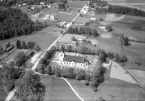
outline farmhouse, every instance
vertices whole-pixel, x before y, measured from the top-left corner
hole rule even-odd
[[[58,63],[63,66],[76,67],[83,68],[87,68],[90,63],[88,62],[90,61],[87,61],[86,57],[80,55],[80,56],[76,53],[71,53],[73,54],[69,53],[65,54],[65,52],[59,52],[58,57]]]

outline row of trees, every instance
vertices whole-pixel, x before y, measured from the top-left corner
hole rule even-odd
[[[19,79],[16,83],[16,87],[17,85],[18,89],[15,94],[16,94],[16,97],[20,99],[22,101],[42,101],[44,100],[45,90],[46,92],[45,88],[46,89],[44,85],[42,84],[40,80],[40,76],[37,74],[36,74],[32,71],[27,71],[21,79]]]
[[[37,31],[42,29],[43,28],[47,26],[47,25],[40,22],[39,21],[33,22],[31,20],[26,14],[21,12],[21,10],[13,8],[5,8],[5,10],[0,10],[0,28],[1,26],[0,33],[0,40],[8,39],[14,37],[23,35],[27,35],[32,34],[33,31]]]
[[[17,49],[35,49],[33,50],[40,51],[41,50],[40,46],[34,42],[30,42],[26,43],[25,41],[17,40],[16,45]]]
[[[68,28],[67,33],[78,34],[83,34],[91,36],[95,36],[95,37],[99,36],[99,34],[95,28],[87,27],[88,26],[83,26],[77,27],[79,26],[74,26],[72,27],[73,26],[69,27],[69,30]]]
[[[57,48],[53,47],[48,51],[46,51],[46,53],[43,58],[39,61],[39,63],[38,67],[36,71],[39,71],[41,73],[45,73],[45,70],[48,65],[49,65],[50,61],[50,60],[55,52],[57,50],[55,49]]]
[[[3,68],[0,69],[0,77],[3,83],[5,89],[3,89],[7,92],[5,93],[8,93],[13,90],[14,87],[15,89],[15,84],[17,81],[18,80],[23,76],[25,72],[24,69],[22,69],[14,68],[14,66],[6,64],[5,65],[4,63]]]

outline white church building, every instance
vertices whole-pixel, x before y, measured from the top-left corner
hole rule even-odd
[[[80,57],[78,53],[70,53],[66,52],[68,53],[60,52],[58,54],[58,61],[59,65],[63,66],[74,67],[83,68],[87,68],[89,64],[89,60],[88,62],[86,58],[87,57],[81,56]]]

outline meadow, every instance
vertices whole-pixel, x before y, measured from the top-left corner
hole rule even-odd
[[[44,96],[44,101],[80,101],[80,99],[76,96],[67,83],[63,80],[57,77],[51,76],[47,75],[49,76],[41,76],[41,80],[42,84],[46,87],[45,98]]]

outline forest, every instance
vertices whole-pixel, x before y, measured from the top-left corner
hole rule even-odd
[[[125,14],[134,16],[138,16],[145,17],[145,11],[140,10],[136,8],[126,7],[115,5],[109,5],[108,8],[108,12],[119,14]]]
[[[32,22],[31,20],[26,14],[21,12],[21,10],[12,8],[7,8],[4,10],[0,10],[0,29],[1,27],[0,32],[0,40],[8,39],[14,37],[19,36],[32,34],[33,31],[37,31],[42,29],[43,28],[47,26],[47,25],[44,24],[39,22],[40,21]]]
[[[145,17],[145,11],[135,8],[128,7],[117,5],[113,5],[109,4],[105,1],[99,0],[90,0],[90,4],[89,5],[94,8],[95,8],[97,12],[98,8],[99,5],[99,7],[103,7],[108,6],[108,9],[107,10],[105,9],[101,9],[102,12],[106,11],[106,12],[120,14],[124,14],[128,15],[137,16]]]
[[[56,2],[58,0],[2,0],[4,1],[0,2],[0,5],[7,6],[8,7],[16,4],[17,3],[21,4],[24,3],[28,4],[29,5],[40,4],[40,2],[44,2],[48,4],[50,4]]]

